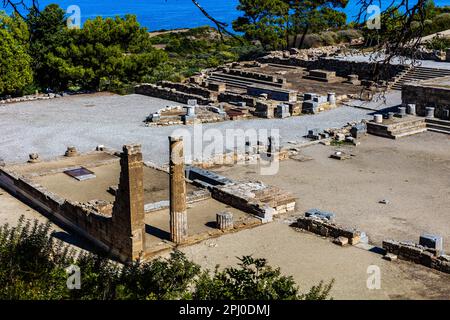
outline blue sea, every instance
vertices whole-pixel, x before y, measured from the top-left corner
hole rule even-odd
[[[202,13],[198,10],[190,0],[101,0],[40,0],[39,3],[41,8],[51,3],[56,3],[65,9],[72,5],[77,5],[80,9],[82,23],[86,20],[97,16],[108,17],[119,15],[132,14],[136,15],[141,25],[146,27],[151,31],[165,29],[188,28],[206,25],[211,25],[211,21],[204,17]],[[236,8],[239,0],[199,0],[200,4],[213,16],[217,19],[229,24],[240,15]],[[356,6],[358,0],[350,0],[349,5],[344,10],[347,14],[349,22],[353,20],[358,12]],[[446,5],[450,5],[450,0],[435,0],[436,5],[442,6]],[[391,2],[391,0],[385,0],[386,3]],[[10,9],[5,10],[10,13]]]

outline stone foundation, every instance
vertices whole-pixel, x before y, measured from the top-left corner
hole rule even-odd
[[[198,104],[203,105],[207,105],[214,102],[212,99],[209,99],[199,95],[182,92],[175,90],[177,89],[172,89],[166,88],[152,84],[142,84],[135,87],[135,93],[154,97],[167,100],[173,101],[184,104],[187,104],[189,100],[197,100]]]
[[[361,232],[357,230],[340,226],[325,219],[321,219],[314,217],[300,217],[297,221],[297,227],[319,235],[325,237],[337,238],[342,237],[347,238],[349,244],[354,245],[358,244],[361,239]]]
[[[445,119],[445,111],[450,109],[450,76],[426,81],[413,82],[403,85],[402,90],[402,101],[403,105],[414,104],[416,105],[416,113],[420,116],[426,116],[427,114],[426,107],[435,107],[434,116],[441,119]]]
[[[427,248],[423,246],[418,245],[411,242],[400,242],[392,240],[384,240],[382,246],[387,252],[395,255],[399,258],[403,260],[409,261],[429,267],[446,273],[450,273],[450,256],[441,255],[434,249]]]

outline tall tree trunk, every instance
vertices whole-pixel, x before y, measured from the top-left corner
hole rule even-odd
[[[309,26],[310,28],[309,24],[307,24],[302,35],[302,36],[299,46],[300,50],[303,47],[304,41],[309,30]]]

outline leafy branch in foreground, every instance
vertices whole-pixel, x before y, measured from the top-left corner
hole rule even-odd
[[[266,259],[257,259],[250,256],[245,256],[239,260],[238,268],[231,267],[221,271],[217,267],[212,277],[206,272],[199,277],[194,295],[194,299],[205,300],[244,300],[248,298],[258,300],[324,300],[330,298],[329,294],[333,286],[334,280],[325,286],[322,281],[318,286],[314,286],[307,294],[300,294],[292,275],[288,277],[281,274],[280,268],[275,269],[268,265]]]
[[[268,265],[266,259],[256,259],[249,256],[241,258],[237,267],[229,267],[220,272],[218,267],[212,275],[208,270],[201,270],[200,266],[189,260],[179,251],[175,251],[166,259],[160,258],[147,262],[137,262],[127,265],[123,265],[96,254],[76,252],[52,237],[50,224],[27,221],[22,216],[15,228],[5,224],[0,229],[0,300],[24,299],[39,300],[146,300],[162,299],[171,300],[187,300],[192,299],[203,300],[222,299],[245,300],[249,299],[270,300],[276,299],[293,300],[301,299],[316,300],[328,299],[333,282],[326,285],[322,283],[314,287],[307,294],[301,294],[292,277],[282,276],[279,268],[275,269]],[[81,290],[68,290],[66,268],[73,264],[79,266],[81,273]]]

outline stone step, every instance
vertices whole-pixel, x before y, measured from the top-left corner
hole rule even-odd
[[[426,123],[435,124],[443,126],[447,126],[450,127],[450,122],[449,120],[445,120],[434,118],[427,118],[426,121]]]
[[[417,125],[419,126],[410,126],[399,129],[392,130],[388,130],[388,133],[392,135],[401,135],[412,131],[421,130],[425,130],[425,132],[427,128],[426,125],[420,125],[422,126]]]
[[[450,126],[446,126],[433,124],[427,124],[427,126],[429,129],[433,129],[441,131],[444,131],[450,133]]]
[[[405,128],[409,128],[417,126],[426,126],[425,119],[423,118],[417,118],[415,119],[409,119],[409,121],[397,122],[399,123],[391,124],[389,125],[389,129],[394,130],[392,131],[399,130]]]
[[[222,73],[213,73],[213,76],[216,78],[228,79],[234,81],[245,83],[249,85],[259,84],[281,88],[283,87],[283,84],[278,83],[274,82],[265,81],[257,79],[249,78],[233,75]]]
[[[428,131],[439,133],[450,135],[450,131],[446,131],[432,128],[428,128]]]
[[[250,84],[246,82],[239,81],[221,78],[222,77],[210,76],[208,79],[208,80],[217,82],[229,84],[230,86],[234,86],[234,87],[246,89]]]
[[[400,133],[396,133],[393,135],[394,139],[398,139],[399,138],[416,134],[422,133],[427,131],[427,128],[421,128],[419,129],[418,129],[407,131]]]

